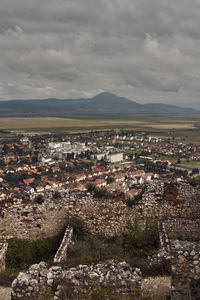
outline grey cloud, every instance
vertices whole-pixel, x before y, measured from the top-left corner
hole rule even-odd
[[[198,106],[199,83],[200,75],[200,38],[199,27],[200,23],[199,16],[200,3],[196,0],[187,1],[179,0],[95,0],[65,0],[17,0],[0,0],[1,9],[0,14],[0,99],[21,98],[31,98],[58,97],[62,98],[91,96],[101,91],[108,90],[140,102],[155,102],[186,103]]]

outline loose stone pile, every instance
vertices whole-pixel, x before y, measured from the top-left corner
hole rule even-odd
[[[58,300],[63,299],[63,282],[70,282],[73,287],[74,292],[76,293],[81,290],[83,292],[88,293],[88,290],[97,285],[104,285],[109,282],[112,282],[112,286],[118,289],[119,293],[131,292],[132,288],[139,289],[141,288],[141,283],[142,277],[140,269],[133,268],[125,262],[117,262],[113,260],[104,263],[90,266],[84,265],[80,265],[77,267],[64,270],[59,266],[54,266],[50,268],[43,262],[34,265],[25,273],[19,273],[18,277],[12,282],[12,300],[22,299],[23,300],[38,292],[41,285],[45,284],[51,288],[54,293],[54,300]]]
[[[131,292],[131,287],[140,288],[141,284],[142,275],[140,269],[134,268],[124,261],[125,262],[116,262],[112,260],[105,263],[90,266],[84,265],[80,265],[76,268],[72,268],[64,272],[64,278],[70,280],[74,285],[76,291],[91,288],[94,283],[100,284],[104,284],[108,281],[112,281],[112,286],[114,286],[123,292]]]

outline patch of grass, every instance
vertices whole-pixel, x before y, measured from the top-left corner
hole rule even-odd
[[[177,130],[171,129],[162,129],[152,130],[152,132],[148,134],[155,137],[159,137],[163,139],[167,139],[169,138],[175,141],[176,142],[181,142],[186,144],[193,143],[200,144],[200,137],[199,133],[200,131],[199,127],[196,126],[197,124],[198,123],[194,123],[195,125],[195,128],[191,129],[175,129]]]
[[[6,270],[0,273],[0,284],[1,286],[10,287],[12,282],[13,282],[13,281],[17,276],[20,270],[19,269],[7,268]]]
[[[14,239],[9,240],[8,245],[8,250],[6,256],[6,268],[9,268],[24,269],[28,268],[31,264],[38,263],[41,261],[51,261],[55,254],[62,240],[63,234],[63,232],[56,236],[50,237],[40,240],[33,241]]]
[[[169,260],[165,260],[163,259],[161,263],[159,265],[155,265],[150,267],[149,266],[146,260],[142,260],[139,258],[138,258],[133,265],[133,266],[141,269],[143,277],[147,277],[164,276],[170,276],[171,274],[171,261]]]
[[[162,116],[154,115],[144,115],[140,114],[136,115],[122,115],[98,115],[94,117],[90,115],[84,116],[62,117],[6,117],[0,118],[0,130],[19,130],[34,130],[47,129],[53,132],[82,132],[90,130],[103,130],[116,128],[127,129],[132,129],[141,131],[155,131],[154,135],[159,134],[163,136],[168,135],[170,130],[173,134],[174,138],[181,136],[186,139],[186,137],[191,139],[191,135],[189,132],[195,133],[195,139],[200,139],[196,133],[199,132],[198,125],[199,127],[199,120],[198,115],[187,116],[187,123],[185,120],[185,115],[177,115],[179,116],[167,115]],[[187,135],[183,133],[187,131]]]
[[[38,292],[34,294],[31,298],[29,297],[30,300],[53,300],[54,298],[53,292],[50,287],[44,284],[42,285],[41,285]]]
[[[80,264],[88,264],[101,262],[105,261],[109,259],[115,259],[121,261],[125,260],[132,265],[135,265],[135,262],[139,260],[147,262],[147,256],[153,254],[158,250],[159,246],[159,238],[157,224],[149,221],[148,221],[144,230],[140,228],[136,221],[134,225],[129,225],[127,233],[122,235],[109,238],[102,236],[92,235],[83,230],[83,228],[78,230],[76,235],[76,228],[74,238],[74,244],[69,246],[68,250],[67,259],[63,264],[64,266],[71,267],[76,266]],[[147,263],[146,265],[143,267],[147,267]]]

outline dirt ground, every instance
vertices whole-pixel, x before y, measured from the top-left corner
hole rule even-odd
[[[11,298],[11,288],[7,288],[0,286],[0,300],[10,300]]]
[[[165,297],[163,296],[169,296],[170,294],[171,281],[171,277],[169,276],[161,277],[149,277],[142,280],[142,290],[152,295],[159,296]]]

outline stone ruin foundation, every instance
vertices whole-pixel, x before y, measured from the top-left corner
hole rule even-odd
[[[133,288],[138,290],[141,289],[141,283],[142,277],[140,269],[134,268],[125,262],[117,262],[112,260],[104,263],[89,266],[85,265],[80,265],[77,267],[64,270],[59,266],[55,266],[48,268],[47,264],[43,262],[31,266],[28,271],[24,273],[20,272],[17,278],[13,281],[11,297],[12,300],[24,300],[38,292],[41,285],[46,285],[54,292],[54,300],[59,300],[63,299],[62,285],[64,281],[70,282],[73,287],[74,292],[77,293],[80,291],[86,294],[89,292],[92,286],[97,285],[101,286],[112,280],[112,284],[114,284],[119,293],[130,293]]]

